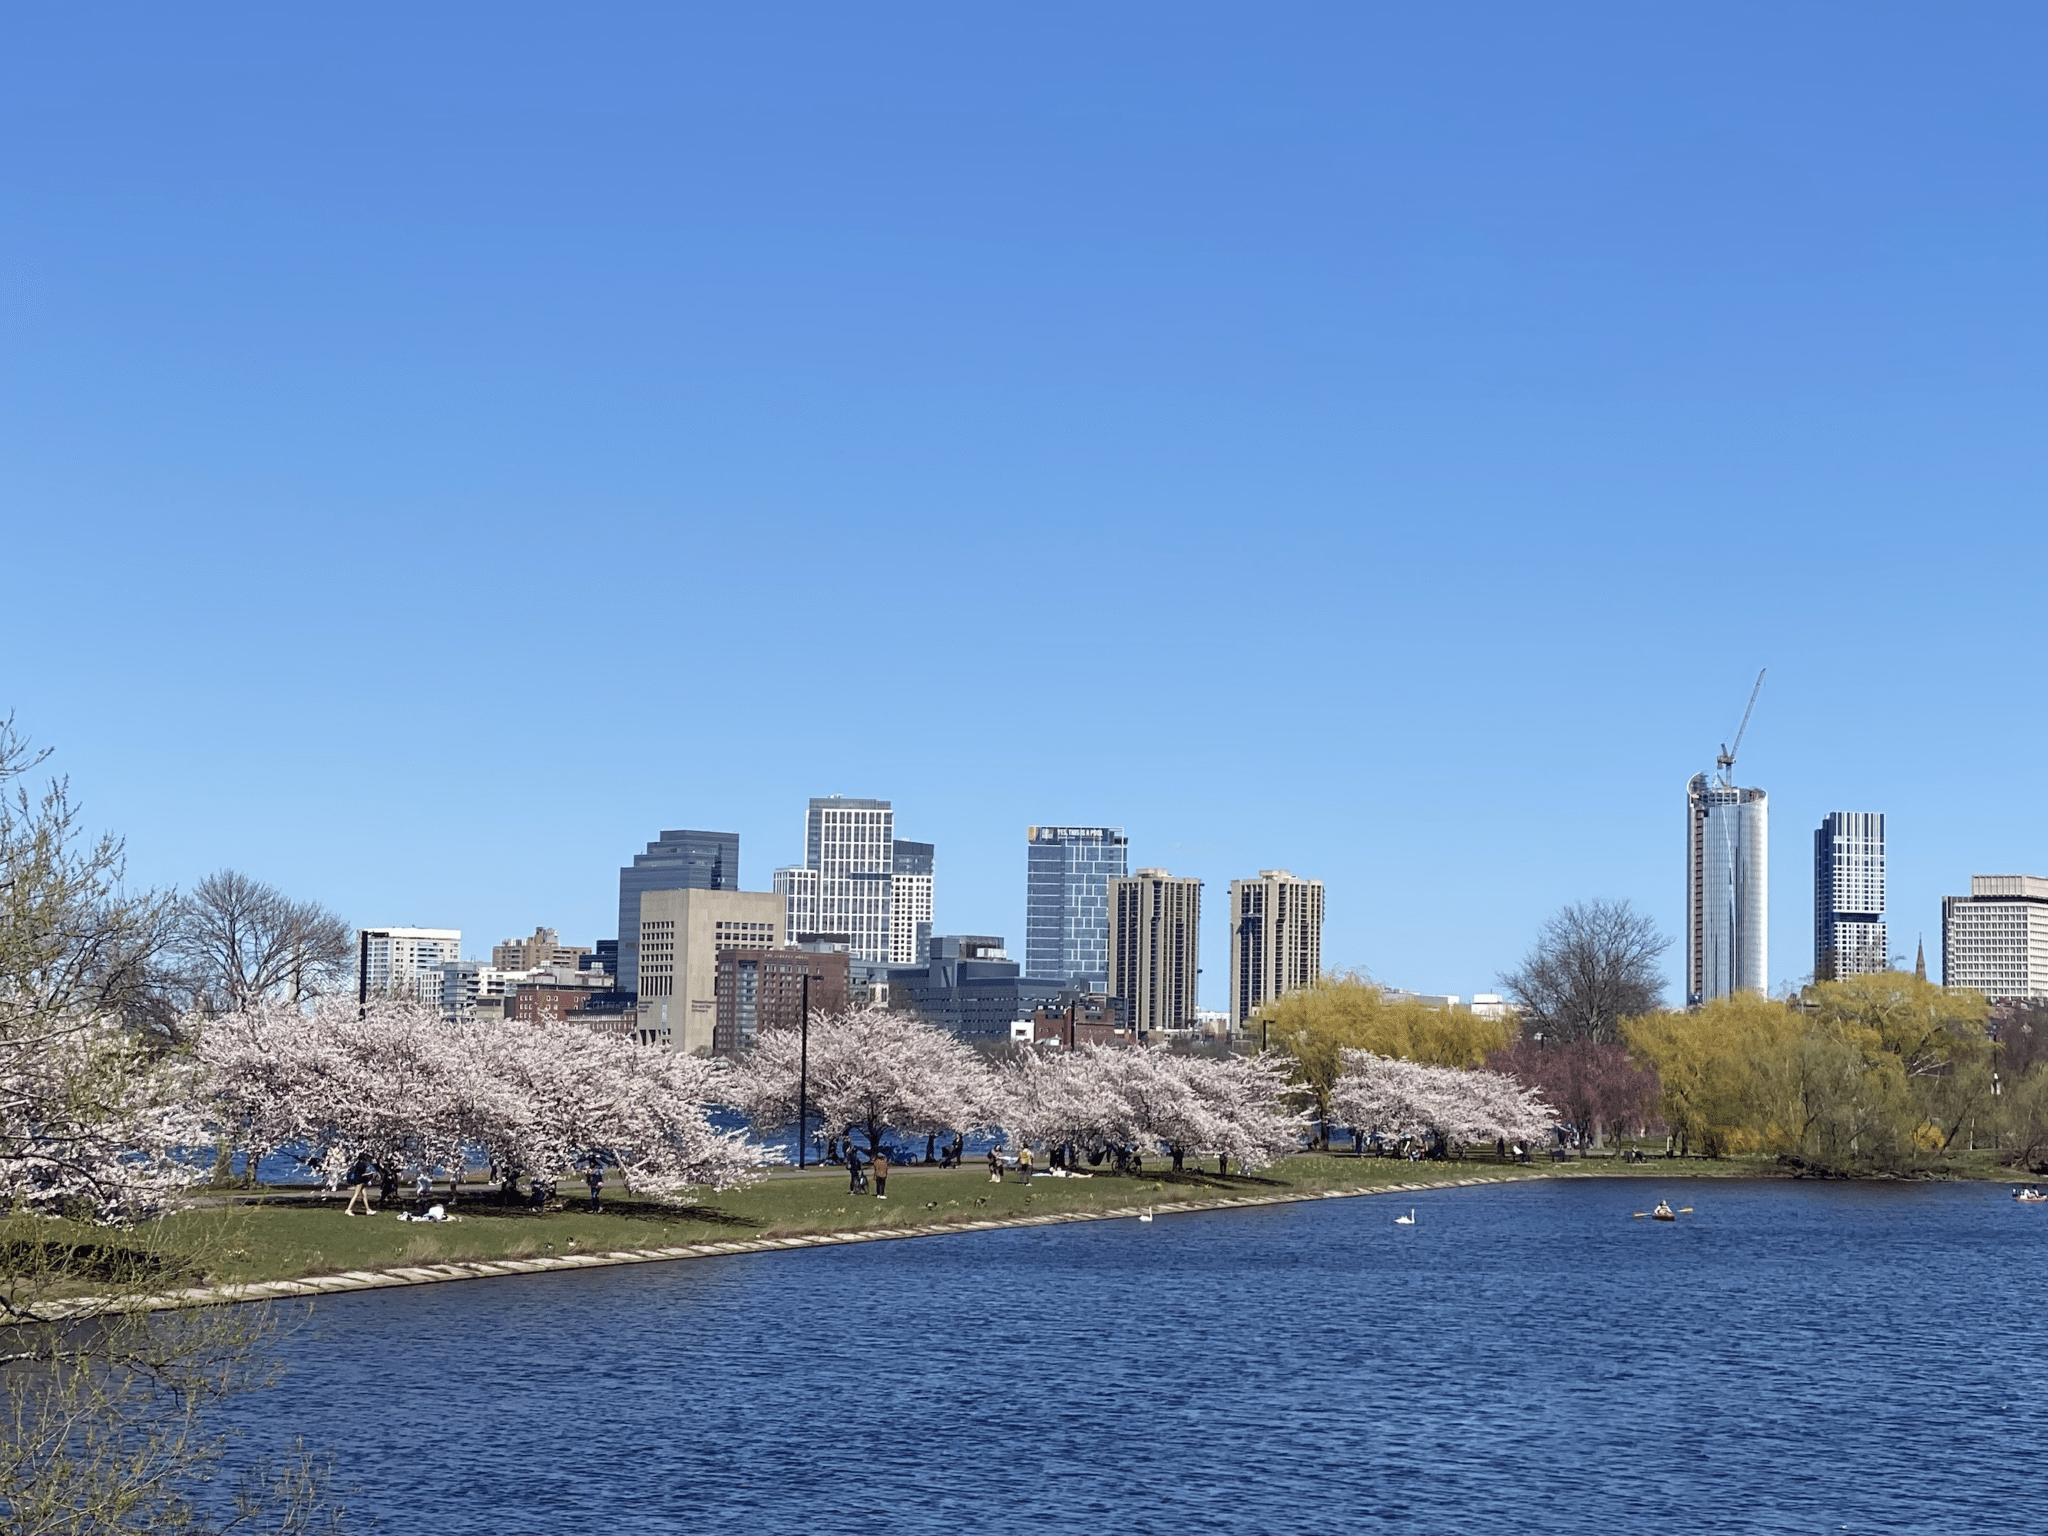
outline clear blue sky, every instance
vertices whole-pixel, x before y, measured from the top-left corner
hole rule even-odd
[[[1773,795],[1773,978],[1810,969],[1811,828],[1829,808],[1888,812],[1894,949],[1938,943],[1938,898],[1980,871],[2048,871],[2041,582],[2048,541],[2048,183],[2048,9],[2030,4],[1513,4],[1439,5],[10,7],[0,26],[0,497],[7,576],[0,700],[68,769],[93,821],[127,834],[135,879],[180,885],[228,864],[369,922],[460,925],[472,953],[540,921],[582,941],[612,932],[616,866],[665,825],[738,829],[749,888],[798,855],[806,796],[889,796],[902,835],[937,843],[939,928],[1021,937],[1027,824],[1121,822],[1136,860],[1208,880],[1205,997],[1222,1001],[1227,880],[1275,864],[1329,882],[1326,958],[1420,990],[1483,991],[1562,901],[1628,896],[1679,933],[1684,782],[1733,730],[1757,667],[1771,668],[1737,775]]]

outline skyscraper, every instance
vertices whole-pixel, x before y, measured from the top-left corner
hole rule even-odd
[[[1128,841],[1121,827],[1040,827],[1027,828],[1027,912],[1024,974],[1066,984],[1081,977],[1090,991],[1104,991],[1108,984],[1109,882],[1126,876]]]
[[[885,800],[835,796],[810,799],[807,817],[805,864],[776,870],[774,889],[785,897],[788,931],[793,935],[828,933],[845,935],[853,965],[887,966],[893,941],[891,899],[896,849],[891,804]]]
[[[1739,990],[1767,991],[1768,844],[1767,797],[1762,789],[1736,787],[1723,778],[1701,773],[1687,784],[1687,1002],[1690,1007]]]
[[[1814,977],[1818,982],[1886,971],[1890,964],[1886,925],[1885,838],[1883,813],[1829,812],[1815,833],[1814,939]]]
[[[1947,988],[1969,987],[1982,992],[1991,1001],[2037,1001],[2048,997],[2048,879],[2023,875],[1972,876],[1970,896],[1943,897],[1942,983]]]
[[[928,962],[932,932],[934,889],[934,845],[927,843],[895,840],[893,846],[890,904],[891,920],[889,961],[892,965],[917,966]]]
[[[618,934],[619,954],[616,989],[627,992],[638,992],[638,950],[642,893],[688,889],[735,891],[739,885],[739,838],[737,833],[688,830],[664,831],[630,866],[620,869]]]
[[[1193,1028],[1198,1004],[1199,950],[1201,881],[1175,878],[1163,869],[1140,869],[1135,875],[1110,882],[1109,994],[1122,1000],[1124,1022],[1142,1034]]]
[[[1262,1005],[1290,991],[1313,985],[1320,977],[1320,948],[1324,889],[1321,881],[1295,879],[1287,870],[1265,870],[1255,879],[1230,883],[1231,960],[1229,1017],[1232,1030],[1241,1030]]]

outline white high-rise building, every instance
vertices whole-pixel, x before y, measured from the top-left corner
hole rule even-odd
[[[374,996],[405,996],[440,1009],[442,1001],[442,965],[460,960],[461,930],[392,927],[359,930],[359,1002]]]
[[[1233,1030],[1243,1030],[1260,1007],[1288,992],[1313,985],[1320,977],[1320,951],[1324,889],[1321,881],[1296,879],[1287,870],[1265,870],[1254,880],[1234,880],[1230,887],[1231,969],[1229,1021]]]
[[[1739,787],[1702,773],[1694,776],[1687,784],[1687,1006],[1694,1006],[1739,990],[1768,991],[1768,804],[1765,790]]]
[[[794,943],[799,936],[817,935],[821,930],[818,919],[821,885],[819,871],[799,865],[779,867],[773,872],[772,891],[784,899],[786,929]]]
[[[1943,897],[1943,985],[1950,988],[1974,988],[1994,1002],[2048,999],[2048,878],[2021,875],[1972,876],[1970,896]]]
[[[836,796],[811,799],[807,816],[805,864],[801,867],[786,867],[775,872],[775,891],[784,895],[790,934],[845,934],[852,964],[889,965],[892,943],[892,884],[896,852],[891,804],[885,800]]]
[[[1885,919],[1886,908],[1884,815],[1880,812],[1829,812],[1815,833],[1814,976],[1817,982],[1882,972],[1891,968]]]
[[[934,883],[934,849],[932,844],[896,840],[892,863],[890,965],[908,967],[929,964],[933,919]]]

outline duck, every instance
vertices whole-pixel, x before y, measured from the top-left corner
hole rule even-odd
[[[1400,1225],[1412,1225],[1416,1224],[1415,1210],[1412,1207],[1410,1211],[1406,1216],[1395,1218],[1395,1224]]]

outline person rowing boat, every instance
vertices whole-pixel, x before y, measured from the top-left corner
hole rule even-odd
[[[1668,1200],[1660,1200],[1650,1213],[1653,1219],[1664,1221],[1675,1221],[1675,1213]]]

